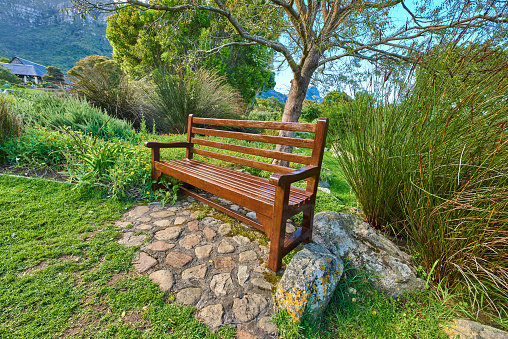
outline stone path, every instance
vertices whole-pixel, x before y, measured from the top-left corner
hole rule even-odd
[[[141,273],[148,274],[150,279],[159,285],[162,290],[174,293],[178,303],[196,306],[199,310],[198,317],[212,328],[227,324],[238,327],[237,338],[276,338],[276,327],[270,320],[275,311],[272,293],[273,285],[265,279],[272,272],[265,267],[268,257],[269,248],[263,240],[257,239],[251,240],[247,237],[235,233],[232,225],[209,216],[199,219],[203,215],[203,211],[192,208],[194,199],[188,198],[171,206],[161,207],[160,203],[153,203],[146,206],[139,206],[124,215],[123,219],[117,222],[117,226],[124,228],[119,243],[131,247],[140,246],[140,252],[134,263],[136,270]],[[228,203],[232,209],[248,215],[248,211],[219,198],[222,203]],[[294,227],[288,223],[289,231],[294,231]],[[253,229],[244,224],[245,229]]]

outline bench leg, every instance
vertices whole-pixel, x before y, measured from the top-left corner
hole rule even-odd
[[[313,225],[314,213],[314,206],[312,206],[303,212],[303,218],[301,226],[302,228],[302,234],[309,230],[312,230]],[[309,243],[311,240],[311,234],[309,237],[303,240],[305,243]]]
[[[155,168],[155,163],[156,161],[160,161],[160,149],[158,148],[152,148],[151,153],[151,157],[152,177],[152,191],[154,192],[158,189],[160,188],[159,180],[162,174],[160,171]]]
[[[152,191],[154,192],[159,189],[161,188],[161,184],[159,182],[160,178],[162,174],[160,171],[153,169],[152,170]]]
[[[275,192],[274,211],[273,219],[270,234],[270,242],[271,240],[270,248],[269,261],[268,265],[270,269],[276,273],[281,269],[285,237],[285,224],[287,217],[287,207],[289,196],[289,188],[286,189],[281,187],[277,187]]]

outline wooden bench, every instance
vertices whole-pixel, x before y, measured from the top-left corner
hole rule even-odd
[[[145,146],[152,149],[152,179],[157,183],[162,173],[169,175],[189,185],[211,193],[255,212],[257,221],[200,195],[185,187],[180,188],[184,193],[224,213],[264,232],[270,238],[269,268],[275,272],[280,270],[283,257],[303,241],[307,242],[311,239],[316,196],[328,125],[328,119],[320,118],[317,123],[296,123],[199,118],[189,115],[188,123],[187,142],[162,143],[156,142],[146,142]],[[195,135],[211,136],[291,146],[312,149],[312,156],[278,152],[273,150],[249,147],[199,138]],[[314,139],[302,139],[213,129],[213,126],[222,126],[307,132],[314,133]],[[201,156],[268,171],[274,174],[268,179],[193,159],[194,154]],[[224,150],[293,162],[306,165],[298,169],[280,166],[217,152],[214,150]],[[186,148],[186,158],[161,161],[160,148]],[[286,220],[303,211],[303,221],[300,228],[291,235],[285,235]],[[306,189],[292,187],[291,184],[306,179]],[[159,186],[154,184],[154,190]],[[203,125],[209,128],[198,127]]]

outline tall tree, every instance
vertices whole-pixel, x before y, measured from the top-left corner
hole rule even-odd
[[[139,78],[145,76],[160,67],[180,68],[183,66],[195,69],[202,67],[210,68],[224,76],[231,85],[238,90],[247,102],[252,101],[259,90],[264,87],[273,87],[275,83],[270,69],[273,51],[265,46],[257,45],[245,47],[233,46],[216,51],[206,55],[195,50],[216,47],[225,40],[229,39],[231,34],[224,29],[224,24],[219,15],[213,13],[200,11],[187,13],[184,17],[179,13],[161,12],[152,10],[142,11],[129,8],[108,17],[107,37],[113,47],[113,57],[129,75]]]
[[[52,66],[48,66],[46,69],[47,73],[41,78],[45,81],[56,83],[63,83],[65,80],[63,72],[58,67]]]
[[[206,11],[216,13],[228,22],[239,38],[227,44],[246,45],[259,44],[269,47],[282,55],[293,73],[293,77],[282,120],[294,122],[298,120],[310,81],[317,70],[338,62],[355,62],[362,60],[375,63],[387,60],[417,60],[422,43],[428,42],[435,35],[457,30],[478,29],[488,32],[505,34],[504,30],[507,26],[508,2],[499,0],[480,1],[458,0],[445,0],[437,5],[429,1],[423,1],[410,7],[404,0],[343,0],[325,1],[303,0],[264,0],[248,1],[214,0],[179,1],[174,5],[168,5],[168,0],[151,0],[147,1],[133,0],[72,0],[78,9],[85,10],[113,11],[127,7],[143,10],[148,9],[165,12]],[[281,25],[287,39],[278,41],[256,34],[262,29],[270,29],[273,24]],[[401,20],[393,15],[394,10],[403,11],[407,16],[407,20]],[[282,23],[268,19],[275,13],[282,18]],[[278,150],[291,152],[293,148],[286,146],[278,146]],[[295,132],[281,132],[281,136],[293,136]]]

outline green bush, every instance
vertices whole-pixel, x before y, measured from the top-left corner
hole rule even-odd
[[[66,163],[66,159],[63,152],[73,148],[75,143],[71,138],[56,131],[52,131],[41,127],[36,126],[32,128],[26,128],[23,134],[17,138],[9,138],[2,148],[5,153],[9,163],[36,168],[49,167],[57,169],[63,169]]]
[[[301,114],[300,119],[306,122],[312,122],[318,118],[324,115],[323,112],[323,106],[318,103],[311,101],[306,100],[304,103]]]
[[[45,88],[49,88],[56,89],[60,88],[55,84],[50,82],[42,82],[40,85],[40,87]]]
[[[58,128],[67,127],[75,131],[79,131],[108,140],[116,139],[120,138],[130,140],[136,136],[131,124],[127,122],[109,116],[98,108],[93,107],[88,104],[86,100],[71,96],[58,97],[50,94],[26,95],[26,93],[18,103],[18,110],[28,115],[36,125],[51,128]]]
[[[9,82],[12,83],[17,84],[21,82],[21,79],[20,79],[8,69],[0,65],[0,80],[4,80]]]
[[[369,222],[376,226],[385,226],[403,234],[410,242],[418,260],[436,282],[444,282],[450,287],[469,292],[476,310],[497,311],[499,316],[505,315],[508,308],[508,258],[507,254],[508,234],[508,142],[506,135],[508,108],[508,61],[505,53],[486,47],[471,46],[445,49],[431,53],[423,60],[417,72],[416,83],[411,92],[400,96],[397,104],[375,104],[370,101],[366,105],[354,104],[351,111],[352,127],[337,141],[338,161]]]
[[[167,132],[182,133],[186,131],[188,114],[193,114],[197,117],[214,118],[232,118],[239,117],[241,105],[241,97],[231,86],[227,85],[222,77],[202,69],[197,71],[181,71],[181,74],[170,74],[162,70],[155,71],[153,77],[154,85],[154,95],[146,94],[151,97],[150,103],[152,107],[147,115],[149,119],[162,122],[158,126]]]
[[[141,152],[130,145],[94,138],[74,132],[69,132],[69,136],[76,141],[73,149],[64,152],[68,165],[66,169],[66,173],[72,182],[83,188],[98,187],[103,190],[108,194],[116,198],[135,197],[139,198],[144,195],[151,183],[151,170],[148,152]]]
[[[22,128],[20,118],[13,112],[10,104],[4,99],[0,98],[0,162],[3,162],[5,159],[5,152],[1,150],[2,145],[10,138],[17,137],[21,132]]]
[[[133,123],[139,123],[140,113],[139,106],[134,88],[129,81],[127,77],[115,61],[105,57],[94,55],[96,56],[89,56],[77,62],[77,65],[71,69],[68,73],[70,79],[73,83],[73,91],[84,98],[93,105],[104,110],[111,116]]]

